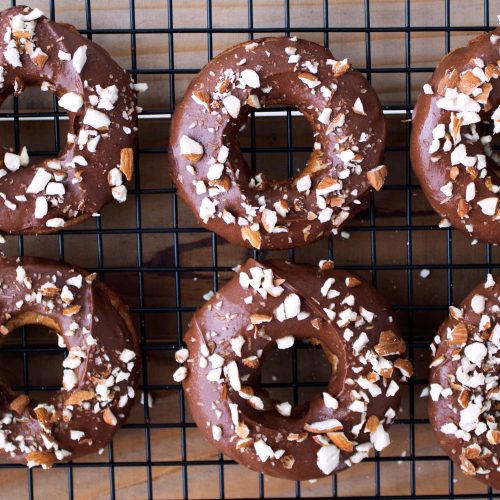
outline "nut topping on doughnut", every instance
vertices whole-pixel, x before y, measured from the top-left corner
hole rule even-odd
[[[262,263],[250,259],[232,280],[195,313],[185,337],[186,347],[176,352],[176,359],[181,365],[174,374],[174,381],[183,382],[193,417],[201,432],[221,451],[249,468],[275,476],[299,480],[315,478],[340,471],[366,458],[371,448],[380,451],[391,443],[387,429],[395,417],[399,404],[399,380],[412,375],[411,364],[403,358],[405,347],[387,310],[377,292],[366,283],[344,271],[333,270],[330,263],[323,263],[321,269],[278,261]],[[303,337],[322,347],[332,365],[332,374],[327,391],[304,404],[294,406],[288,401],[274,401],[260,386],[260,370],[267,355],[274,345],[279,349],[291,348],[296,337]]]
[[[42,91],[50,91],[57,95],[60,108],[68,111],[70,123],[66,146],[56,158],[29,165],[29,157],[25,147],[19,154],[0,147],[0,230],[7,233],[44,233],[57,231],[97,213],[105,204],[113,199],[122,202],[126,200],[127,190],[123,182],[123,175],[130,181],[133,169],[133,155],[137,134],[136,93],[145,89],[144,85],[134,85],[128,73],[117,65],[103,49],[80,35],[72,26],[55,23],[45,18],[40,10],[19,6],[0,12],[0,104],[11,94],[20,95],[27,86],[39,86]]]
[[[381,164],[385,145],[385,126],[380,104],[374,91],[360,73],[352,69],[347,59],[336,61],[328,50],[314,43],[294,38],[266,38],[240,44],[225,51],[212,60],[191,83],[173,118],[170,139],[172,177],[180,194],[202,223],[233,243],[255,248],[287,248],[308,243],[334,232],[364,205],[371,187],[379,191],[385,180],[387,169]],[[250,171],[240,151],[237,134],[245,123],[251,109],[258,109],[273,104],[291,105],[301,111],[312,126],[315,141],[313,151],[306,167],[292,179],[276,181]]]
[[[500,445],[498,424],[500,417],[499,401],[500,397],[499,375],[500,359],[500,278],[489,275],[487,281],[474,289],[458,308],[450,308],[450,318],[443,323],[432,347],[434,359],[431,365],[430,382],[429,416],[440,443],[446,452],[451,457],[464,473],[475,477],[495,489],[500,489]]]
[[[57,462],[71,459],[100,450],[110,441],[129,413],[135,396],[138,377],[137,360],[138,342],[124,303],[104,285],[94,280],[95,276],[54,261],[32,258],[25,258],[21,260],[5,259],[0,261],[0,319],[2,336],[26,324],[41,324],[57,332],[60,346],[69,350],[63,362],[62,389],[45,402],[38,404],[25,395],[14,395],[4,381],[0,380],[0,455],[11,461],[48,468]]]
[[[493,32],[481,35],[470,42],[468,46],[454,51],[444,58],[438,66],[430,82],[419,97],[414,113],[411,147],[412,164],[427,197],[433,208],[455,227],[464,231],[480,241],[500,243],[500,205],[499,201],[500,181],[498,174],[499,157],[491,147],[492,135],[500,133],[500,92],[499,87],[500,65],[500,27]]]

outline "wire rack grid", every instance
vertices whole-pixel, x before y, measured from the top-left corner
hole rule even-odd
[[[5,254],[50,256],[88,267],[114,286],[128,301],[142,341],[142,390],[144,405],[137,405],[131,418],[102,455],[87,457],[74,463],[57,465],[48,473],[0,462],[0,498],[67,498],[228,498],[232,497],[439,498],[500,498],[500,494],[463,478],[433,440],[419,390],[425,386],[429,344],[449,304],[459,299],[488,272],[498,272],[500,252],[489,245],[474,245],[451,229],[438,229],[437,222],[412,175],[408,153],[411,111],[416,93],[432,71],[440,55],[477,33],[490,28],[500,2],[436,0],[432,2],[364,0],[345,2],[275,0],[268,5],[257,0],[241,0],[236,7],[225,0],[192,1],[188,6],[180,0],[111,0],[104,5],[94,0],[44,0],[31,5],[42,8],[49,18],[64,22],[74,20],[82,34],[104,45],[130,71],[136,81],[148,81],[153,91],[140,118],[140,145],[135,178],[126,207],[106,208],[100,217],[55,236],[8,238]],[[203,444],[190,417],[182,389],[171,381],[174,351],[180,347],[189,318],[209,288],[218,289],[230,276],[233,267],[249,258],[281,257],[302,262],[330,258],[339,266],[359,273],[388,295],[409,344],[409,356],[417,366],[415,378],[406,386],[401,411],[393,427],[396,446],[343,474],[312,483],[285,483],[248,472]],[[304,249],[268,253],[236,249],[197,226],[184,205],[179,201],[166,173],[168,123],[185,86],[203,63],[232,42],[268,35],[303,36],[332,47],[336,55],[350,50],[357,66],[381,93],[390,133],[387,161],[394,173],[388,185],[370,201],[370,209],[349,225],[342,237],[330,238]],[[253,169],[265,163],[282,166],[282,175],[293,175],[311,148],[307,129],[292,109],[273,109],[253,113],[242,145]],[[46,108],[32,99],[24,110],[22,96],[6,103],[0,113],[0,136],[18,150],[30,136],[30,156],[43,157],[55,154],[64,142],[65,114],[58,111],[56,99],[51,97]],[[0,377],[8,363],[17,368],[13,389],[41,397],[58,388],[57,378],[44,378],[46,362],[65,355],[55,344],[25,328],[0,350]],[[295,345],[288,359],[275,361],[288,375],[265,380],[268,390],[287,391],[295,404],[326,384],[310,366],[315,352],[309,345]],[[435,54],[423,59],[411,48],[419,44],[427,51],[426,39],[440,44]],[[117,22],[106,14],[107,9],[120,14]],[[400,51],[393,64],[387,50]],[[431,278],[423,282],[421,270],[430,270]],[[151,45],[161,51],[144,58]],[[225,15],[225,9],[236,9],[240,16]],[[0,0],[2,10],[17,3]],[[458,8],[463,15],[456,24],[452,21]],[[189,48],[194,39],[204,50]],[[278,128],[280,137],[263,133]],[[316,21],[309,26],[304,20],[312,17]],[[276,15],[265,16],[271,7]]]

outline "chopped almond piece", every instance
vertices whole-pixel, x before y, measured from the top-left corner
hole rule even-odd
[[[456,88],[459,80],[459,75],[457,70],[454,67],[453,70],[447,70],[444,77],[441,80],[438,85],[437,92],[439,95],[444,96],[446,89],[451,88]]]
[[[411,377],[413,374],[413,368],[411,363],[409,360],[400,358],[401,359],[398,359],[394,362],[394,366],[400,370],[402,374],[406,377]]]
[[[79,305],[74,305],[63,309],[63,315],[66,316],[72,316],[76,314],[81,310],[81,306]]]
[[[105,423],[111,426],[116,426],[117,424],[117,419],[116,417],[109,408],[106,408],[103,413],[103,419]]]
[[[250,317],[251,323],[254,325],[270,322],[272,320],[272,316],[267,315],[263,314],[251,314]]]
[[[66,406],[73,405],[77,406],[82,404],[83,402],[91,400],[95,397],[95,393],[93,391],[83,390],[79,390],[74,392],[66,399],[65,404]]]
[[[461,76],[458,87],[461,92],[467,95],[470,95],[474,89],[478,87],[482,83],[480,79],[470,70],[468,70]]]
[[[456,325],[452,330],[450,334],[452,336],[449,340],[449,344],[458,345],[466,343],[468,339],[468,332],[467,328],[465,324],[461,322]]]
[[[347,452],[352,452],[354,448],[353,443],[346,436],[343,432],[333,432],[331,433],[327,433],[328,438],[331,440],[333,444],[337,446],[341,450]]]
[[[380,191],[385,182],[388,172],[386,165],[381,165],[367,172],[367,177],[370,184],[376,191]]]
[[[469,213],[471,208],[469,204],[462,198],[458,201],[457,212],[458,216],[462,219]]]
[[[244,241],[249,241],[250,244],[253,248],[260,249],[261,243],[261,237],[259,232],[255,231],[254,231],[248,226],[243,226],[242,225],[241,230],[242,237]]]
[[[350,277],[346,278],[346,286],[349,288],[353,288],[358,286],[362,284],[362,283],[360,280],[355,277]]]
[[[50,468],[56,462],[56,458],[54,453],[49,451],[34,451],[27,454],[26,458],[29,463],[33,463],[37,465],[43,466],[45,468]]]
[[[14,399],[10,404],[10,409],[19,415],[21,415],[22,414],[29,403],[30,402],[30,398],[26,395],[20,395]]]
[[[132,148],[122,148],[120,156],[120,170],[125,176],[128,181],[132,180],[134,165],[134,153]]]
[[[403,354],[406,350],[406,346],[403,340],[396,335],[392,330],[388,330],[386,331],[382,331],[379,338],[379,344],[376,345],[374,349],[381,356],[393,355],[398,354]]]
[[[378,417],[374,415],[371,415],[368,419],[365,426],[365,430],[370,433],[375,433],[378,428],[380,424],[380,421]]]

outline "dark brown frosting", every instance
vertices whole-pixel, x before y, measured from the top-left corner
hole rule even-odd
[[[138,343],[126,306],[114,292],[84,271],[59,262],[36,258],[0,259],[0,339],[14,329],[27,324],[42,324],[54,330],[59,336],[59,344],[70,351],[63,364],[64,372],[61,390],[42,403],[30,400],[27,396],[14,394],[4,382],[0,380],[0,456],[14,462],[51,467],[55,462],[69,460],[101,449],[108,444],[129,413],[134,400],[138,378]]]
[[[48,21],[39,10],[18,6],[0,12],[0,105],[11,94],[20,94],[26,86],[37,86],[58,95],[61,110],[68,109],[69,129],[68,143],[56,158],[28,165],[20,151],[12,152],[0,146],[0,230],[7,233],[44,233],[56,231],[89,217],[114,198],[121,202],[126,199],[127,191],[123,181],[131,178],[133,170],[133,153],[137,136],[136,90],[142,88],[134,86],[129,74],[110,58],[105,50],[79,34],[73,26]]]
[[[489,275],[486,282],[477,286],[464,300],[459,308],[451,307],[449,317],[441,326],[436,341],[433,345],[434,359],[430,369],[431,395],[429,402],[429,418],[443,449],[464,473],[475,477],[495,489],[500,489],[500,430],[498,426],[500,419],[500,393],[499,378],[500,356],[500,278]]]
[[[500,243],[500,205],[499,200],[500,180],[498,174],[499,157],[491,148],[492,133],[500,133],[500,87],[498,77],[500,73],[500,26],[493,31],[480,35],[467,45],[448,54],[440,63],[419,98],[414,111],[411,141],[411,160],[414,171],[430,204],[445,220],[440,225],[445,226],[450,224],[480,241]]]
[[[312,42],[295,38],[265,38],[242,43],[226,50],[209,62],[193,80],[173,117],[170,136],[170,164],[172,177],[181,196],[198,218],[199,222],[234,244],[263,249],[283,249],[307,244],[335,231],[365,204],[371,186],[380,189],[388,172],[382,165],[385,144],[385,122],[377,95],[366,79],[345,60],[336,61],[329,50]],[[312,154],[306,166],[292,179],[274,181],[251,171],[240,150],[237,133],[246,122],[250,110],[273,104],[292,106],[304,114],[312,128],[315,142]]]
[[[305,480],[340,471],[366,458],[373,446],[380,451],[391,442],[387,430],[399,407],[401,373],[411,377],[411,363],[400,357],[406,349],[389,312],[376,290],[350,273],[333,269],[329,262],[323,262],[320,268],[281,261],[259,262],[250,259],[235,277],[208,302],[196,312],[184,337],[187,348],[176,352],[177,362],[183,363],[173,377],[178,381],[183,380],[192,415],[200,430],[220,451],[251,469],[282,478]],[[260,386],[260,369],[270,349],[290,347],[297,336],[321,345],[332,365],[332,375],[326,392],[313,398],[306,404],[291,408],[288,403],[271,400]]]

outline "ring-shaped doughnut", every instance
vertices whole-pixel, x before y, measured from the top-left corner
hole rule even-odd
[[[322,262],[322,269],[280,261],[258,262],[250,259],[232,280],[196,312],[184,337],[186,347],[176,352],[176,360],[182,364],[174,374],[174,380],[183,382],[193,418],[206,438],[225,454],[251,469],[278,477],[299,480],[316,478],[343,470],[367,457],[371,449],[381,450],[390,444],[388,428],[399,408],[401,375],[412,376],[411,363],[400,356],[405,352],[405,344],[399,335],[390,313],[376,290],[349,272],[332,269],[329,262]],[[260,369],[273,346],[283,349],[290,348],[298,336],[321,346],[332,365],[332,374],[325,392],[300,405],[272,400],[260,385]]]
[[[133,156],[137,133],[136,92],[144,86],[135,86],[128,73],[115,62],[104,49],[79,34],[73,26],[48,21],[39,9],[17,6],[0,12],[0,106],[9,95],[20,95],[27,86],[35,86],[55,94],[59,100],[59,108],[66,110],[70,119],[66,146],[60,151],[57,157],[30,164],[26,148],[16,152],[0,146],[0,232],[23,234],[54,232],[84,220],[96,213],[113,198],[122,203],[128,195],[124,184],[125,178],[130,180],[133,173]]]
[[[499,406],[500,394],[499,376],[500,358],[500,277],[488,276],[486,282],[479,285],[466,297],[459,307],[450,307],[449,317],[441,326],[432,348],[434,355],[430,371],[429,417],[440,444],[450,457],[465,474],[472,476],[496,489],[500,489],[500,432],[498,425],[500,414]]]
[[[10,461],[48,468],[57,462],[69,460],[100,450],[109,443],[128,415],[134,400],[138,379],[138,338],[127,311],[127,307],[113,291],[84,271],[59,262],[38,258],[0,259],[0,337],[8,335],[11,331],[25,325],[44,325],[57,333],[60,345],[69,351],[63,363],[62,389],[39,404],[23,394],[14,394],[5,381],[0,381],[0,456]]]
[[[429,83],[425,85],[414,110],[410,152],[413,169],[431,206],[443,219],[439,225],[445,227],[452,226],[483,242],[500,243],[500,205],[499,201],[500,179],[498,175],[499,157],[492,147],[492,136],[500,132],[500,65],[500,27],[491,32],[480,35],[467,45],[448,54],[438,65]]]
[[[355,213],[365,206],[372,185],[378,191],[384,182],[387,170],[382,163],[385,146],[385,122],[377,95],[366,79],[351,67],[347,59],[336,61],[329,50],[312,42],[295,38],[265,38],[239,44],[223,52],[208,63],[192,81],[174,115],[170,132],[171,174],[179,193],[203,225],[235,244],[264,249],[283,249],[307,244],[337,230]],[[304,115],[313,130],[314,148],[306,166],[291,179],[273,180],[251,171],[241,152],[237,136],[250,111],[275,104],[286,105],[297,109]]]

